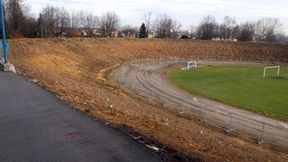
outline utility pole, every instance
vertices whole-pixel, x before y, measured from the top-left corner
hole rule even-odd
[[[9,45],[7,44],[5,28],[5,21],[4,10],[2,0],[0,0],[0,15],[2,31],[1,30],[2,34],[2,43],[3,53],[4,61],[1,60],[0,64],[0,68],[1,70],[15,72],[15,67],[11,64],[8,62],[8,55]]]
[[[0,5],[2,6],[0,6],[1,22],[2,32],[1,30],[2,34],[2,44],[4,56],[4,64],[7,64],[8,62],[8,55],[7,57],[8,51],[8,45],[6,41],[5,25],[4,15],[3,6],[2,0],[0,0]]]

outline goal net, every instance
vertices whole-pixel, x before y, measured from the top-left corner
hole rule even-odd
[[[277,76],[279,77],[280,76],[280,72],[281,68],[280,66],[266,66],[264,69],[263,78],[266,78],[267,74],[267,71],[273,69],[277,69]]]
[[[189,70],[195,68],[193,69],[197,69],[199,66],[199,64],[203,61],[189,61],[188,63],[187,61],[186,67],[185,67],[180,70]]]

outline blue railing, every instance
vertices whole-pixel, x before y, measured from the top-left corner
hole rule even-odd
[[[7,44],[6,37],[5,26],[4,13],[2,0],[0,0],[0,13],[1,19],[2,35],[2,44],[4,56],[4,62],[5,64],[8,63],[8,53],[9,45]],[[1,49],[1,45],[0,47]]]

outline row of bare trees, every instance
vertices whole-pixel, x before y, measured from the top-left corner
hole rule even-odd
[[[79,36],[79,30],[87,32],[87,37],[91,37],[95,35],[105,37],[111,37],[116,32],[121,34],[118,36],[124,35],[135,34],[139,32],[138,28],[133,26],[127,25],[120,27],[120,19],[118,15],[114,12],[107,12],[103,14],[100,18],[94,15],[90,12],[84,11],[73,11],[70,15],[63,7],[62,9],[52,6],[48,6],[43,9],[41,13],[38,21],[40,25],[40,31],[41,37],[52,37],[63,36],[72,37]],[[150,12],[145,19],[145,24],[147,31],[147,36],[149,32],[150,33],[155,32],[158,38],[174,38],[177,36],[177,32],[180,30],[181,26],[177,21],[166,14],[159,15],[152,20],[152,15]],[[95,34],[96,28],[97,30]]]
[[[210,40],[214,38],[226,40],[252,41],[280,42],[288,42],[288,38],[283,34],[281,33],[281,29],[282,25],[278,18],[261,18],[260,20],[253,22],[248,22],[237,24],[236,19],[228,16],[225,16],[222,23],[218,23],[213,16],[208,16],[204,17],[200,23],[196,28],[194,27],[189,30],[185,31],[181,30],[181,24],[174,19],[173,19],[166,14],[158,15],[153,19],[152,13],[148,13],[144,17],[144,21],[147,29],[147,33],[154,32],[158,38],[172,38],[179,37],[179,33],[187,36],[196,38],[197,39]]]
[[[197,31],[196,35],[199,39],[203,39],[208,40],[213,38],[228,39],[236,39],[242,41],[258,41],[277,42],[279,38],[284,36],[281,32],[281,28],[282,24],[280,23],[279,19],[275,18],[263,18],[255,22],[247,22],[239,24],[236,22],[235,18],[232,18],[228,16],[224,17],[223,23],[219,24],[217,23],[214,17],[210,16],[206,16],[208,17],[204,17],[197,29]]]
[[[91,36],[111,37],[116,34],[121,34],[118,36],[126,36],[131,35],[142,37],[147,37],[152,34],[159,38],[176,38],[182,35],[186,35],[191,38],[209,40],[215,38],[227,40],[254,41],[281,42],[288,42],[288,38],[281,33],[281,27],[282,25],[278,19],[274,18],[263,18],[255,22],[236,23],[236,19],[228,16],[224,17],[223,22],[219,23],[216,20],[213,16],[208,16],[204,17],[197,27],[186,31],[181,30],[182,25],[175,19],[166,14],[163,14],[154,16],[151,12],[147,12],[144,16],[141,28],[128,25],[120,26],[120,17],[114,12],[107,12],[99,17],[91,12],[85,11],[68,11],[64,8],[49,6],[43,8],[37,19],[31,16],[30,13],[29,7],[24,0],[4,0],[5,6],[5,11],[6,25],[9,29],[7,35],[14,38],[17,37],[58,37],[62,36],[67,37],[76,37],[80,36],[93,37]]]
[[[107,12],[103,14],[100,18],[97,16],[92,14],[92,12],[84,11],[78,11],[68,12],[66,9],[52,6],[48,6],[43,8],[38,18],[31,16],[30,11],[30,7],[26,4],[24,0],[4,0],[5,21],[7,28],[7,36],[11,38],[26,37],[57,37],[62,36],[71,37],[75,37],[80,35],[81,31],[84,31],[84,35],[88,37],[94,35],[96,33],[100,36],[111,36],[114,31],[117,31],[120,26],[120,20],[115,12]],[[98,31],[95,31],[96,28],[102,29]]]
[[[74,11],[70,14],[68,11],[63,8],[59,9],[61,8],[50,6],[46,6],[42,11],[39,17],[38,21],[40,25],[40,31],[41,37],[55,37],[60,36],[75,37],[80,35],[78,33],[85,32],[84,36],[91,37],[94,35],[103,36],[107,37],[112,36],[113,32],[118,30],[120,24],[120,20],[115,12],[107,12],[103,14],[100,18],[91,12],[83,11]]]

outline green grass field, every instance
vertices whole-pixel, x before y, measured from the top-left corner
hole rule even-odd
[[[194,94],[207,97],[219,101],[241,108],[260,113],[273,118],[288,121],[288,68],[281,68],[281,77],[276,77],[277,70],[271,70],[267,72],[268,77],[264,79],[263,76],[263,67],[204,67],[188,71],[172,71],[169,76],[173,83],[186,90]]]

